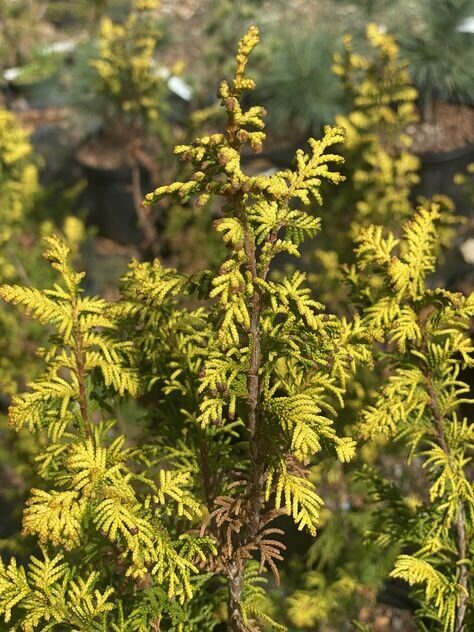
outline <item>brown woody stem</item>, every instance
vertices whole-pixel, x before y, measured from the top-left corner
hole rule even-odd
[[[84,362],[84,355],[82,334],[79,323],[78,318],[76,305],[74,303],[73,310],[74,326],[73,330],[74,348],[74,354],[76,362],[76,374],[78,382],[79,392],[79,401],[80,411],[85,437],[90,438],[92,434],[91,429],[91,423],[88,414],[88,407],[86,387],[86,374]]]
[[[260,381],[261,353],[260,330],[260,321],[262,306],[261,290],[255,282],[258,276],[257,256],[254,239],[248,228],[243,210],[239,215],[244,228],[244,248],[247,259],[247,263],[254,285],[250,308],[250,328],[248,334],[249,338],[250,354],[249,364],[247,372],[247,426],[249,445],[250,475],[249,504],[245,527],[242,532],[241,546],[253,540],[258,533],[263,505],[264,483],[264,461],[261,451],[259,431],[261,386]],[[229,632],[240,632],[246,629],[242,619],[241,602],[243,583],[243,568],[241,564],[231,564],[228,574],[229,590],[229,619],[228,626]]]
[[[149,209],[144,207],[141,205],[143,198],[140,181],[140,167],[135,163],[132,167],[132,192],[135,210],[140,228],[144,234],[146,247],[150,249],[154,257],[158,257],[160,253],[158,232],[149,214]]]
[[[239,563],[235,562],[229,566],[227,575],[229,592],[228,603],[228,628],[229,632],[245,632],[246,628],[244,624],[241,608],[241,601],[243,586],[243,568]]]

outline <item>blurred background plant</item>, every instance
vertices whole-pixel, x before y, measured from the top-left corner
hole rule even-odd
[[[403,54],[409,61],[409,69],[415,85],[420,91],[421,110],[424,121],[431,122],[433,117],[434,100],[473,104],[474,68],[474,0],[419,0],[416,4],[416,19],[411,19],[409,24],[404,24],[404,30],[399,29],[398,33]]]
[[[30,139],[30,135],[13,113],[0,108],[0,283],[20,283],[37,286],[46,282],[53,275],[41,256],[41,237],[61,228],[77,252],[85,236],[84,225],[80,218],[67,213],[66,197],[75,193],[56,190],[54,202],[50,192],[40,184],[40,174],[41,158],[35,154]],[[2,303],[0,309],[0,505],[3,514],[0,529],[0,549],[25,552],[25,542],[19,547],[19,539],[11,533],[18,535],[19,523],[21,516],[19,509],[27,491],[35,482],[34,457],[38,448],[28,432],[16,433],[8,427],[7,410],[11,396],[24,389],[35,373],[35,348],[46,340],[47,336],[38,325],[25,318],[17,319],[11,307]]]
[[[167,124],[165,119],[168,91],[165,74],[155,58],[160,32],[154,11],[158,6],[157,2],[144,3],[136,0],[124,22],[116,22],[107,16],[101,18],[97,34],[97,40],[91,44],[87,42],[78,51],[76,71],[70,79],[72,85],[77,84],[71,96],[74,103],[81,106],[89,114],[94,111],[99,117],[101,130],[114,139],[118,146],[122,145],[122,161],[126,161],[128,144],[147,129],[163,138],[167,137]]]
[[[325,236],[312,254],[314,258],[310,265],[310,278],[334,310],[345,312],[348,308],[348,295],[343,290],[340,263],[349,264],[353,261],[353,240],[361,227],[376,221],[397,230],[401,220],[413,213],[413,188],[419,181],[418,171],[420,166],[418,158],[410,152],[411,138],[407,133],[407,127],[418,119],[415,104],[417,94],[410,81],[406,63],[400,56],[398,47],[392,36],[382,33],[375,23],[367,25],[364,41],[355,41],[351,34],[343,37],[343,49],[335,54],[332,70],[339,82],[347,114],[338,114],[335,121],[347,130],[345,180],[338,195],[332,199],[322,213],[325,224]]]
[[[96,32],[102,18],[112,14],[119,15],[127,11],[127,0],[50,0],[47,4],[47,17],[52,23],[67,29],[75,30],[75,28],[86,29],[92,36]]]
[[[287,134],[284,130],[292,129],[293,133],[292,141],[296,144],[303,138],[316,134],[323,124],[334,119],[335,115],[342,110],[342,95],[340,83],[331,71],[333,55],[340,39],[340,25],[319,24],[315,26],[274,24],[269,27],[263,52],[264,56],[260,68],[260,78],[256,100],[263,103],[270,113],[269,122],[269,131],[276,137]]]
[[[48,7],[48,0],[35,1],[31,0],[0,0],[0,69],[4,70],[12,66],[17,66],[31,59],[31,53],[41,40],[51,38],[53,29],[45,17]]]

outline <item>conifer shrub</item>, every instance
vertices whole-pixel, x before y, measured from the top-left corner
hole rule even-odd
[[[354,242],[360,230],[374,223],[386,226],[398,236],[404,221],[414,215],[417,204],[427,201],[416,197],[415,188],[419,182],[420,160],[411,149],[413,139],[410,133],[418,119],[416,104],[417,92],[410,79],[409,62],[401,56],[397,40],[374,23],[368,23],[362,44],[350,35],[343,36],[343,50],[334,55],[333,72],[340,78],[348,113],[335,116],[335,123],[346,130],[345,156],[346,162],[342,170],[346,180],[335,195],[329,200],[326,221],[327,230],[314,254],[317,273],[311,275],[311,280],[318,285],[323,296],[332,309],[344,312],[348,309],[349,298],[343,287],[340,264],[351,264],[354,260]],[[453,226],[462,220],[453,216],[454,205],[449,197],[437,195],[432,198],[439,206],[443,216],[441,245],[449,246],[454,236]]]
[[[419,161],[410,151],[410,138],[405,128],[416,119],[415,104],[416,92],[410,83],[406,62],[400,59],[397,45],[393,37],[384,33],[374,24],[368,24],[362,43],[349,34],[344,37],[342,50],[335,55],[333,69],[340,81],[348,114],[336,116],[337,124],[346,129],[345,162],[341,169],[347,180],[331,195],[327,195],[322,214],[324,230],[307,254],[313,259],[308,264],[310,285],[331,310],[346,316],[354,312],[354,301],[350,291],[350,264],[354,259],[354,240],[362,227],[377,221],[398,233],[403,219],[415,213],[411,197],[413,186],[418,180]],[[318,625],[329,624],[337,629],[365,607],[372,608],[398,550],[396,543],[386,549],[382,560],[378,547],[364,538],[371,521],[371,507],[361,501],[365,485],[354,476],[364,463],[383,463],[382,470],[386,473],[387,452],[380,437],[370,445],[363,445],[349,465],[337,465],[331,459],[321,460],[316,471],[320,486],[331,500],[326,504],[322,517],[321,534],[308,548],[304,556],[294,555],[285,579],[289,596],[279,609],[287,622],[299,629],[312,630]],[[383,384],[382,367],[378,365],[358,371],[351,381],[344,396],[344,406],[338,415],[337,426],[342,433],[354,434],[354,421]],[[377,287],[382,279],[372,270],[364,281]]]
[[[336,121],[347,130],[347,149],[352,157],[350,186],[354,187],[355,211],[353,234],[357,234],[359,226],[374,221],[386,224],[390,222],[396,223],[412,214],[410,195],[412,187],[418,182],[419,159],[410,152],[411,139],[406,129],[418,119],[415,104],[417,92],[411,83],[408,71],[408,61],[400,57],[399,48],[393,36],[385,33],[374,23],[367,25],[365,41],[368,48],[364,53],[355,45],[351,36],[347,35],[343,38],[344,50],[335,55],[333,70],[340,78],[350,110],[350,114],[336,116]]]
[[[403,220],[413,214],[413,189],[418,182],[419,159],[410,151],[411,138],[407,132],[408,126],[417,120],[415,101],[417,94],[410,81],[406,61],[401,59],[396,41],[391,35],[382,32],[376,24],[371,23],[366,26],[365,37],[359,42],[349,33],[342,38],[342,49],[334,54],[332,71],[339,79],[346,113],[335,116],[335,123],[346,130],[345,163],[341,169],[346,181],[327,201],[323,213],[326,229],[315,249],[311,252],[310,279],[331,309],[344,314],[348,309],[350,300],[343,281],[340,264],[353,263],[354,240],[360,228],[378,222],[396,231]]]
[[[28,283],[35,283],[49,272],[47,266],[42,266],[41,257],[41,249],[38,245],[38,233],[49,234],[60,224],[73,245],[76,249],[83,237],[83,226],[81,220],[68,214],[67,198],[73,198],[76,189],[47,191],[40,183],[39,177],[41,162],[32,145],[29,132],[12,112],[0,108],[0,283],[15,282],[21,280]],[[27,369],[22,360],[24,349],[20,340],[27,337],[26,332],[20,332],[10,310],[3,304],[0,310],[0,365],[3,369],[0,373],[0,388],[3,394],[12,394],[16,388],[16,384]],[[47,205],[50,216],[49,221],[43,221],[44,209]],[[57,217],[54,217],[59,204],[64,205]]]
[[[50,276],[49,266],[41,258],[40,234],[49,234],[61,225],[75,250],[84,237],[83,224],[79,218],[68,215],[69,205],[64,203],[74,198],[76,187],[66,191],[59,187],[53,191],[46,189],[40,184],[39,175],[41,164],[39,156],[34,152],[29,132],[12,112],[0,108],[0,283],[20,282],[31,285],[46,281]],[[28,548],[27,544],[15,537],[7,537],[17,530],[16,526],[26,490],[33,486],[35,475],[31,466],[37,447],[31,434],[26,432],[18,433],[8,427],[7,410],[10,396],[25,388],[26,383],[38,372],[35,354],[36,347],[46,343],[48,334],[40,325],[24,317],[19,319],[15,308],[2,302],[0,309],[0,499],[2,514],[0,533],[0,547],[4,550],[15,550]],[[49,214],[48,222],[43,217],[46,206]],[[57,213],[58,206],[62,212]]]
[[[258,31],[253,27],[240,43],[234,80],[222,83],[218,94],[229,118],[225,132],[197,139],[191,146],[178,146],[176,152],[193,167],[192,179],[163,186],[144,198],[148,205],[169,194],[183,202],[196,194],[200,205],[212,194],[223,197],[222,216],[215,224],[230,252],[215,275],[205,271],[189,279],[158,263],[133,263],[123,281],[123,300],[114,305],[81,293],[82,274],[71,268],[69,247],[57,237],[48,238],[45,256],[60,275],[61,282],[44,291],[17,285],[1,287],[2,298],[24,306],[34,318],[54,329],[51,346],[43,351],[44,372],[25,393],[13,397],[10,420],[17,429],[25,425],[42,437],[45,445],[37,461],[44,485],[32,491],[24,513],[23,532],[36,537],[42,550],[23,568],[14,559],[2,569],[2,610],[7,621],[18,621],[26,630],[49,623],[89,629],[113,625],[120,629],[150,629],[166,617],[182,628],[188,615],[184,605],[196,589],[198,567],[227,581],[228,629],[241,630],[269,617],[258,609],[259,574],[267,567],[278,577],[277,564],[284,548],[272,520],[287,512],[299,527],[315,534],[322,500],[304,470],[304,462],[324,448],[343,461],[354,456],[354,440],[336,435],[332,423],[348,380],[359,362],[370,362],[369,335],[355,318],[351,323],[323,313],[324,307],[312,298],[300,271],[276,283],[268,277],[274,258],[283,251],[297,256],[299,242],[319,229],[319,219],[302,210],[312,197],[320,200],[319,187],[323,178],[338,184],[342,176],[334,168],[343,158],[326,150],[344,139],[339,128],[327,128],[322,140],[311,139],[309,152],[298,151],[296,168],[268,176],[246,177],[240,167],[240,151],[247,145],[259,152],[264,138],[263,110],[255,106],[246,111],[240,105],[242,94],[255,86],[245,73],[248,55],[258,41]],[[139,448],[127,446],[110,417],[110,398],[139,393],[154,384],[164,399],[155,409],[157,436]],[[184,293],[207,299],[203,306],[182,305]],[[299,211],[291,205],[295,199],[304,205]]]
[[[137,133],[137,126],[153,124],[156,128],[163,124],[162,117],[167,91],[166,84],[157,67],[154,55],[159,35],[157,24],[151,11],[158,7],[158,0],[134,0],[131,11],[123,24],[115,22],[105,15],[100,22],[98,36],[98,55],[90,61],[90,66],[94,69],[96,76],[93,86],[96,97],[103,102],[106,126],[112,129],[117,128],[123,135],[125,127],[131,127],[131,132]]]
[[[358,236],[357,271],[373,270],[383,275],[383,283],[376,289],[360,282],[359,291],[366,305],[363,322],[368,326],[382,328],[384,339],[380,360],[386,371],[386,379],[375,401],[362,412],[358,426],[359,435],[366,439],[382,435],[403,445],[409,467],[419,465],[422,486],[407,496],[401,482],[388,479],[371,467],[360,472],[377,504],[371,534],[381,551],[392,542],[403,546],[390,575],[411,584],[417,607],[416,614],[421,630],[466,631],[474,625],[473,588],[471,569],[474,537],[473,517],[474,499],[470,462],[474,439],[472,422],[464,416],[465,406],[474,403],[469,396],[470,387],[463,379],[462,370],[473,365],[473,348],[469,333],[473,312],[473,297],[429,287],[426,281],[428,274],[433,271],[440,241],[439,228],[441,218],[438,206],[419,207],[415,216],[404,224],[401,239],[373,224]]]
[[[331,308],[343,314],[353,312],[354,298],[349,289],[354,269],[347,265],[353,258],[353,241],[375,221],[398,237],[402,235],[403,222],[413,217],[417,211],[412,188],[418,181],[419,160],[410,151],[411,140],[406,128],[416,119],[415,101],[416,93],[410,82],[407,63],[400,58],[396,41],[371,23],[366,31],[366,49],[362,52],[349,35],[344,38],[344,51],[335,58],[334,70],[341,78],[350,112],[336,121],[347,130],[345,175],[347,180],[329,201],[332,212],[323,213],[323,223],[329,228],[316,245],[317,272],[310,272],[309,279],[315,289],[329,304]],[[329,462],[323,466],[320,483],[333,500],[325,510],[322,534],[309,548],[305,559],[295,558],[287,584],[293,588],[285,609],[289,622],[306,630],[326,621],[336,627],[374,603],[377,592],[383,588],[386,598],[396,603],[396,590],[383,584],[402,544],[395,538],[387,544],[382,558],[376,539],[364,537],[371,521],[372,506],[362,501],[366,482],[357,475],[364,463],[376,468],[383,477],[396,478],[397,463],[403,462],[403,444],[389,441],[380,433],[369,442],[364,442],[350,465],[336,470]],[[387,366],[379,360],[373,369],[359,372],[346,393],[344,409],[339,416],[339,428],[345,432],[354,432],[352,424],[384,385]],[[438,196],[440,217],[437,222],[437,237],[431,245],[439,256],[454,237],[453,225],[459,221],[452,216],[453,207],[449,200]],[[385,281],[378,268],[358,269],[356,285],[375,293]],[[403,471],[404,490],[417,491],[419,474],[416,470]],[[331,249],[320,248],[321,241]]]
[[[431,500],[417,517],[413,533],[388,529],[396,539],[407,543],[392,572],[419,587],[420,611],[451,632],[466,632],[470,616],[468,553],[472,527],[471,489],[464,471],[468,424],[454,414],[464,399],[456,368],[469,357],[464,327],[471,302],[459,296],[425,289],[424,276],[432,269],[437,209],[424,209],[406,228],[396,256],[397,238],[372,227],[361,233],[357,254],[360,267],[351,269],[351,279],[364,310],[349,317],[332,315],[312,293],[302,270],[273,275],[280,255],[299,257],[301,245],[321,229],[312,202],[322,203],[321,185],[339,185],[343,159],[333,148],[346,140],[343,127],[325,127],[322,139],[309,139],[307,151],[297,150],[293,167],[268,175],[247,176],[241,167],[241,155],[245,150],[261,151],[265,137],[262,107],[244,105],[245,94],[256,86],[246,72],[248,57],[260,38],[257,27],[251,27],[238,46],[234,78],[220,84],[218,95],[227,120],[224,130],[174,148],[188,168],[189,178],[161,186],[144,197],[144,208],[167,198],[199,208],[213,198],[220,200],[220,214],[213,226],[228,252],[217,268],[186,275],[155,260],[147,262],[132,261],[120,284],[121,297],[115,303],[83,293],[84,273],[76,271],[70,246],[59,236],[47,236],[44,255],[57,279],[45,289],[18,283],[0,285],[0,297],[21,307],[50,333],[49,343],[38,349],[42,373],[12,399],[9,416],[13,429],[28,429],[38,445],[36,464],[39,481],[30,491],[23,514],[23,532],[35,549],[28,560],[13,558],[0,564],[0,613],[9,629],[30,631],[42,629],[127,632],[156,630],[197,631],[224,629],[234,632],[288,629],[273,617],[264,586],[268,580],[277,585],[285,553],[285,532],[291,525],[316,537],[324,504],[314,467],[324,460],[344,464],[356,455],[355,431],[340,432],[338,419],[359,368],[373,366],[373,343],[386,344],[393,376],[373,407],[366,409],[357,428],[359,438],[368,442],[377,428],[413,444],[435,478]],[[123,433],[122,414],[129,398],[140,398],[147,408],[145,432]],[[386,282],[373,289],[362,270],[373,265]],[[448,450],[425,454],[438,439],[439,416]],[[392,515],[388,497],[386,511],[388,525]],[[392,378],[402,388],[389,390]]]

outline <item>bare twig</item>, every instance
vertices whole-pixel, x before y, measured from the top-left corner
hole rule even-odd
[[[141,205],[143,198],[140,181],[140,167],[135,163],[132,167],[132,191],[133,199],[139,225],[145,237],[145,247],[150,249],[154,257],[158,257],[160,253],[159,240],[158,233],[149,213],[149,209]]]

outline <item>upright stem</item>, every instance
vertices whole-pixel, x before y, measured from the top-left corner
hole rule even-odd
[[[86,388],[86,374],[84,362],[84,355],[82,333],[79,325],[76,305],[74,302],[73,309],[74,326],[73,330],[74,348],[73,350],[76,362],[76,374],[78,382],[79,392],[79,401],[80,411],[85,437],[90,438],[92,434],[91,429],[91,423],[88,414],[88,408]]]
[[[152,219],[150,218],[149,209],[143,207],[141,203],[143,198],[140,181],[140,170],[138,165],[135,162],[131,168],[132,172],[132,192],[134,204],[140,229],[141,229],[145,237],[145,243],[146,247],[149,247],[154,257],[158,257],[160,253],[158,233]]]
[[[229,566],[227,577],[229,590],[228,607],[228,628],[229,632],[245,632],[246,628],[244,624],[241,609],[241,601],[243,586],[243,569],[236,561]]]
[[[249,445],[249,459],[250,463],[249,472],[249,505],[248,512],[245,517],[246,524],[242,534],[242,546],[254,538],[258,532],[260,523],[260,517],[263,505],[264,477],[264,461],[261,455],[259,430],[260,412],[259,408],[261,388],[260,381],[261,353],[260,328],[260,321],[262,306],[261,290],[255,281],[258,277],[257,258],[255,243],[247,225],[245,216],[242,210],[240,216],[244,229],[244,248],[247,259],[247,265],[252,277],[254,290],[251,298],[249,339],[250,355],[247,373],[247,426]],[[241,614],[241,603],[243,584],[243,569],[241,565],[233,563],[230,568],[228,575],[229,591],[229,619],[228,628],[230,632],[240,632],[246,629]]]
[[[244,222],[244,246],[254,286],[253,296],[251,302],[249,339],[250,347],[250,357],[247,378],[247,388],[248,394],[247,399],[248,411],[247,428],[249,435],[250,476],[250,506],[247,525],[247,540],[253,538],[258,531],[264,485],[263,474],[263,460],[260,453],[259,420],[260,377],[261,357],[260,322],[262,303],[261,290],[255,282],[258,276],[255,244],[250,235],[247,227]]]

